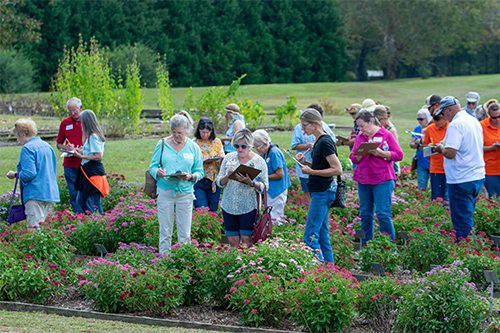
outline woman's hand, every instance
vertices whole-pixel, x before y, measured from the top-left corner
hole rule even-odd
[[[312,170],[313,172],[312,168],[307,165],[305,165],[301,167],[301,170],[303,174],[310,174],[308,175],[312,174]]]
[[[159,168],[157,172],[157,177],[164,177],[166,176],[165,169],[163,169]]]
[[[184,174],[176,176],[178,178],[184,181],[193,181],[195,178],[196,177],[192,174],[187,173],[185,174]]]
[[[389,160],[392,158],[392,155],[390,151],[385,151],[379,148],[375,148],[377,149],[372,149],[368,151],[368,153],[374,156],[375,156]]]
[[[250,186],[252,186],[253,182],[251,178],[247,175],[249,174],[236,173],[236,178],[241,182],[246,184]]]
[[[235,168],[233,167],[231,167],[228,169],[227,176],[230,176],[235,170]]]
[[[15,172],[11,170],[6,174],[6,176],[7,178],[12,179],[16,178],[16,172]]]
[[[302,153],[298,153],[296,156],[296,159],[299,163],[304,164],[306,161],[305,157]]]

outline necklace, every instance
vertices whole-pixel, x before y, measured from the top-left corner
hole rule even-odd
[[[186,136],[182,142],[176,142],[174,138],[172,136],[172,140],[174,144],[179,145],[186,142],[187,138]]]

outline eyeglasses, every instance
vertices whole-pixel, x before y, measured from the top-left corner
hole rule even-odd
[[[301,126],[304,130],[307,126],[312,125],[309,123],[303,124],[302,122]]]
[[[256,149],[259,150],[265,145],[258,145],[260,146],[255,146]]]
[[[476,104],[478,102],[467,102],[468,106],[470,104]]]
[[[68,112],[71,113],[69,114],[74,113],[79,111],[79,108],[74,109],[76,110],[69,110],[68,108]]]
[[[429,110],[434,106],[439,103],[435,103],[430,105],[429,104],[428,110]]]
[[[249,145],[245,144],[240,145],[238,144],[233,144],[233,146],[235,149],[239,149],[240,148],[244,149],[244,150],[249,148]]]
[[[426,119],[424,118],[417,118],[418,121],[422,121]]]

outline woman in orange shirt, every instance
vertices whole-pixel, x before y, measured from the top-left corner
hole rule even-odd
[[[485,180],[485,185],[489,198],[495,196],[500,197],[500,106],[497,102],[488,106],[488,113],[489,117],[482,121],[481,124],[483,129],[484,145],[483,149],[486,173]]]
[[[446,177],[443,165],[443,154],[436,154],[429,156],[429,166],[431,185],[431,196],[432,200],[436,200],[437,198],[441,198],[446,201],[448,201],[448,190],[446,182]],[[434,145],[445,139],[448,122],[442,115],[435,117],[433,117],[434,123],[428,125],[425,132],[424,145]]]

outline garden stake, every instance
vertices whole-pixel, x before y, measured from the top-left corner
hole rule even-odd
[[[399,234],[400,238],[404,240],[404,245],[406,248],[407,244],[407,240],[409,239],[408,233],[405,231],[398,231],[398,236]]]
[[[364,231],[361,229],[355,229],[355,237],[359,239],[360,241],[360,252],[362,249],[362,240],[366,238]]]
[[[379,277],[386,274],[385,270],[382,264],[375,262],[371,262],[372,268],[376,274],[378,274]]]
[[[500,256],[500,236],[491,236],[491,240],[495,243],[494,244],[499,250],[496,251],[496,255],[499,256]]]
[[[492,303],[494,292],[494,284],[496,283],[500,283],[498,276],[496,271],[486,270],[484,272],[486,280],[486,281],[491,283],[491,290],[490,309],[490,314],[492,311],[492,307],[493,301]]]
[[[100,244],[95,244],[96,249],[100,252],[101,256],[101,258],[104,258],[104,255],[107,254],[108,254],[108,252],[104,246]]]

